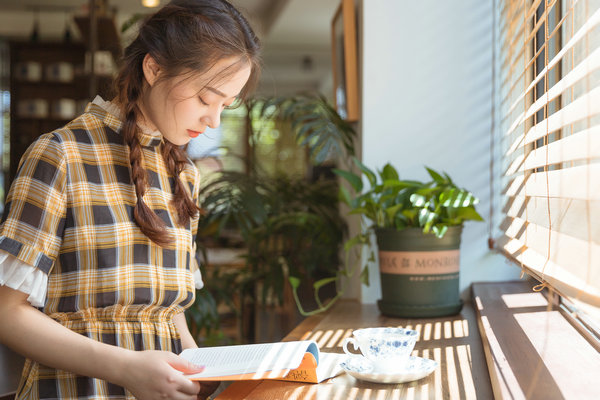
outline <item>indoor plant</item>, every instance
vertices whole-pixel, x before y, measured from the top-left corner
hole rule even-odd
[[[308,285],[316,280],[336,273],[339,265],[339,255],[346,230],[346,224],[338,209],[337,182],[333,173],[328,179],[326,171],[332,168],[331,154],[353,154],[353,130],[326,101],[324,97],[316,94],[300,94],[292,97],[274,97],[266,99],[252,99],[245,104],[248,137],[247,150],[243,160],[248,168],[243,172],[224,170],[203,185],[200,194],[205,215],[200,220],[198,246],[203,250],[205,239],[218,235],[226,227],[239,233],[247,251],[244,256],[245,266],[230,283],[229,294],[235,293],[242,303],[235,312],[239,319],[252,321],[255,317],[241,315],[245,310],[269,303],[285,304],[285,295],[289,292],[288,279],[297,284],[293,287],[295,296],[298,290],[305,293]],[[294,176],[285,171],[273,174],[261,169],[255,147],[261,137],[275,126],[281,135],[292,135],[300,152],[309,156],[311,162],[308,176]],[[199,327],[205,315],[218,321],[215,309],[217,303],[227,302],[233,304],[225,295],[214,293],[208,300],[204,299],[195,308]],[[253,327],[244,328],[242,336],[252,341]],[[268,124],[272,120],[288,122],[289,130],[281,125]]]
[[[381,171],[375,172],[354,158],[356,165],[360,171],[360,175],[346,170],[335,170],[337,174],[349,182],[356,195],[352,196],[346,188],[340,187],[341,199],[350,207],[350,214],[357,214],[366,217],[369,221],[364,230],[346,243],[347,250],[358,244],[369,244],[373,232],[377,240],[381,278],[382,298],[378,303],[381,312],[388,315],[408,317],[428,317],[454,314],[460,311],[462,304],[459,294],[459,257],[460,237],[464,220],[483,220],[475,209],[478,199],[469,191],[459,188],[446,173],[441,174],[427,167],[431,181],[401,180],[397,171],[390,163],[386,164]],[[369,183],[368,189],[363,186],[363,175]],[[372,252],[368,260],[375,260]]]

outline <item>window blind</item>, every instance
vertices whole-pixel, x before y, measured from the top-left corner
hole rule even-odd
[[[497,242],[498,247],[527,271],[562,294],[595,306],[600,306],[600,0],[501,0],[498,4],[500,15],[499,33],[500,41],[498,89],[499,97],[498,145],[502,153],[502,235]]]

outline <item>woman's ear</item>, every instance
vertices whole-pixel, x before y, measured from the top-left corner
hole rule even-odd
[[[153,57],[149,54],[146,54],[143,60],[142,67],[145,79],[151,88],[157,80],[160,74],[160,67]]]

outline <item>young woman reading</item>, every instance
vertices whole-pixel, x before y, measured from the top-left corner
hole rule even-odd
[[[259,69],[259,42],[244,17],[225,0],[174,0],[144,21],[135,40],[126,48],[122,65],[115,82],[117,96],[109,102],[97,97],[81,116],[53,132],[41,135],[25,152],[7,198],[0,230],[0,341],[27,357],[16,399],[73,399],[78,398],[111,399],[196,399],[215,387],[187,380],[183,373],[199,372],[203,367],[191,365],[177,355],[185,348],[196,347],[182,312],[194,302],[195,289],[203,284],[195,259],[195,237],[199,215],[198,194],[200,179],[197,170],[181,148],[207,128],[219,126],[222,110],[247,94],[256,81]]]

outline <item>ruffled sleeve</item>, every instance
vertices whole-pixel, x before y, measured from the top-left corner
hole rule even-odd
[[[195,288],[198,289],[202,289],[204,285],[200,269],[198,267],[194,272],[194,276]]]
[[[47,291],[48,275],[41,270],[37,268],[24,263],[5,251],[0,250],[0,285],[4,285],[16,290],[20,291],[29,295],[27,299],[32,306],[39,307],[44,307]]]
[[[200,213],[198,213],[191,219],[192,245],[191,270],[193,274],[196,289],[202,289],[204,285],[201,272],[199,266],[198,253],[196,239],[199,223]],[[200,174],[195,164],[190,161],[191,170],[194,175],[194,186],[189,188],[192,192],[192,198],[195,204],[199,206]]]

